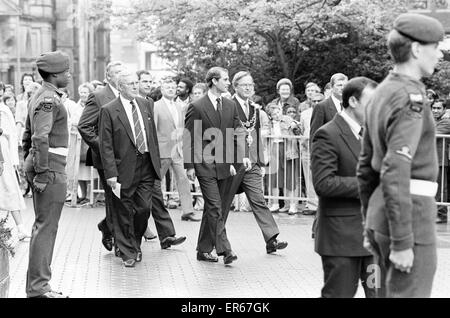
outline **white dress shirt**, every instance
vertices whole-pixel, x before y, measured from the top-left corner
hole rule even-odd
[[[249,104],[247,99],[246,101],[241,98],[236,94],[235,96],[239,103],[241,107],[245,114],[246,114],[247,118],[249,117]]]
[[[210,99],[212,103],[215,110],[217,111],[217,98],[221,98],[220,99],[222,103],[222,97],[218,97],[211,92],[211,90],[208,90],[208,96]]]
[[[358,140],[362,139],[361,138],[361,136],[359,134],[362,128],[360,124],[353,119],[344,111],[343,110],[340,114],[340,115],[346,121],[350,128],[353,133],[357,139]]]
[[[176,127],[178,127],[179,121],[179,119],[178,110],[174,100],[170,100],[164,97],[162,97],[169,110],[174,121]]]
[[[339,101],[332,93],[331,97],[334,104],[337,110],[337,113],[341,113],[342,110],[341,101]]]
[[[136,143],[136,136],[134,124],[132,107],[131,102],[130,100],[126,99],[121,95],[120,94],[120,99],[127,115],[133,134],[135,143]],[[148,145],[146,135],[145,125],[144,124],[141,112],[136,100],[134,98],[133,102],[136,108],[137,108],[137,112],[143,135],[144,139],[145,148],[145,152],[148,152]]]

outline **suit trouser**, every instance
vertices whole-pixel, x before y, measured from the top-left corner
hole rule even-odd
[[[375,231],[369,230],[367,232],[368,238],[374,248],[378,254],[374,259],[380,268],[381,275],[381,284],[378,297],[382,298],[386,297],[391,298],[421,298],[430,297],[431,293],[433,280],[437,265],[437,253],[435,244],[425,245],[421,245],[415,244],[413,248],[414,257],[413,266],[409,274],[396,269],[389,260],[390,250],[390,237]]]
[[[360,280],[367,298],[376,298],[376,289],[368,283],[369,277],[372,273],[371,269],[374,264],[373,256],[350,257],[325,256],[321,255],[324,274],[324,285],[321,292],[321,296],[324,298],[350,298],[354,297],[357,291],[359,279]]]
[[[227,185],[228,190],[226,196],[223,200],[223,213],[225,221],[227,220],[233,199],[239,188],[241,188],[245,193],[257,223],[261,230],[265,241],[266,242],[273,238],[277,237],[279,233],[278,227],[274,219],[272,214],[267,206],[261,186],[262,178],[261,168],[257,165],[253,165],[251,170],[247,172],[245,171],[245,167],[241,165],[238,169],[239,169],[236,176],[227,179],[228,184]]]
[[[308,199],[306,205],[307,203],[307,208],[313,210],[317,210],[318,204],[318,199],[313,184],[311,168],[310,154],[302,154],[302,158],[301,160],[304,177],[305,177],[306,195]]]
[[[97,169],[99,177],[103,187],[105,195],[105,205],[106,215],[104,219],[99,223],[99,226],[102,230],[107,236],[113,236],[113,230],[112,211],[114,207],[113,202],[112,204],[113,198],[113,194],[110,186],[108,186],[106,178],[103,169]]]
[[[175,158],[161,158],[161,176],[165,175],[169,169],[169,167],[172,167],[175,177],[181,203],[181,206],[183,214],[188,214],[194,211],[191,193],[190,190],[190,184],[186,173],[184,169],[184,162],[182,157]]]
[[[151,214],[153,217],[160,242],[167,237],[172,236],[176,234],[173,222],[168,211],[167,210],[164,205],[164,201],[162,192],[161,187],[161,180],[156,179],[154,182],[152,197],[152,205]]]
[[[447,174],[448,172],[448,166],[440,166],[439,168],[439,172],[437,181],[438,185],[438,189],[436,197],[436,201],[448,202],[448,186],[447,184],[448,180]],[[439,206],[438,207],[437,216],[441,219],[447,219],[447,206],[441,206],[443,205]],[[442,199],[441,196],[441,191],[443,194]],[[442,188],[441,186],[441,182],[443,186]],[[442,173],[443,175],[443,181],[442,178]]]
[[[142,238],[148,225],[148,219],[150,215],[153,187],[156,175],[148,153],[141,155],[137,155],[136,165],[134,173],[134,177],[132,183],[129,187],[121,189],[120,199],[114,195],[113,201],[114,207],[113,219],[115,239],[116,244],[120,251],[123,260],[135,259],[140,249]]]
[[[67,178],[65,173],[49,172],[49,181],[44,191],[39,193],[33,190],[33,202],[35,214],[35,221],[33,225],[29,251],[29,261],[27,274],[26,289],[27,298],[42,295],[52,290],[49,284],[51,277],[51,264],[58,227],[58,225],[66,195],[67,187]],[[35,174],[34,172],[27,172],[27,179],[30,185],[32,185]]]
[[[219,256],[224,255],[225,252],[231,251],[231,246],[226,234],[225,223],[222,207],[222,198],[225,198],[228,188],[226,187],[227,183],[227,179],[219,180],[214,177],[197,176],[202,192],[204,200],[204,207],[198,240],[197,251],[203,253],[210,253],[215,247],[216,251]]]

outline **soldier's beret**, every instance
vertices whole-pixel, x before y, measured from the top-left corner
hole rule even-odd
[[[427,16],[421,14],[409,13],[399,15],[394,22],[394,29],[398,32],[404,36],[408,37],[414,41],[425,43],[434,43],[439,42],[443,40],[445,32],[443,26],[437,19]]]
[[[53,52],[43,53],[38,57],[36,62],[38,69],[51,74],[61,73],[69,69],[70,65],[69,56],[61,51],[55,51]]]

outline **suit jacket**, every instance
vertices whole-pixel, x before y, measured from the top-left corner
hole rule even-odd
[[[100,152],[106,179],[116,177],[124,189],[131,187],[135,172],[137,153],[133,132],[124,107],[119,97],[102,107],[100,115],[100,128],[99,132],[100,144]],[[154,124],[152,102],[138,97],[136,101],[139,107],[144,122],[149,152],[152,164],[158,179],[161,179],[160,172],[160,159],[156,129]]]
[[[180,104],[175,103],[178,115],[178,120],[176,123],[164,99],[163,98],[154,103],[154,118],[158,139],[161,158],[173,158],[177,156],[183,157],[183,148],[182,148],[184,124],[184,114]]]
[[[318,130],[313,139],[311,156],[313,184],[319,199],[318,215],[316,233],[315,250],[318,254],[326,256],[344,256],[348,257],[369,256],[370,254],[363,246],[363,226],[356,174],[358,159],[361,148],[361,143],[354,135],[346,121],[340,115],[336,115],[334,119]]]
[[[447,167],[448,166],[449,154],[449,143],[450,139],[445,138],[445,146],[444,161],[443,158],[442,154],[443,142],[443,138],[437,138],[437,147],[438,163],[440,167],[443,166]],[[445,118],[443,119],[441,118],[436,121],[436,134],[446,134],[444,135],[450,134],[450,119]]]
[[[245,148],[245,133],[240,122],[237,108],[234,102],[226,98],[222,98],[222,117],[221,121],[207,93],[206,95],[189,105],[186,116],[185,125],[188,133],[184,133],[183,144],[183,150],[186,169],[195,168],[197,176],[213,177],[219,180],[225,179],[230,176],[230,163],[234,162],[234,147],[235,137],[238,137],[237,149],[239,154],[244,154]],[[238,161],[243,160],[238,157]]]
[[[337,114],[337,110],[335,105],[331,97],[319,103],[313,108],[313,112],[311,117],[310,132],[310,140],[311,142],[316,131],[325,124],[332,120],[335,116]]]
[[[100,157],[99,142],[99,116],[101,107],[114,100],[116,97],[108,84],[104,88],[99,91],[91,93],[89,96],[78,124],[78,129],[83,139],[89,146],[86,157],[86,166],[93,166],[98,169],[103,169],[102,162]]]

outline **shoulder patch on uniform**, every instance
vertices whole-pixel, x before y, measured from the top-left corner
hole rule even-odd
[[[406,146],[403,147],[399,150],[396,151],[396,153],[407,158],[408,160],[412,160],[413,159],[411,153],[410,148]]]
[[[41,104],[41,109],[46,112],[50,112],[53,111],[54,103],[54,98],[50,97],[44,97],[44,98]]]

